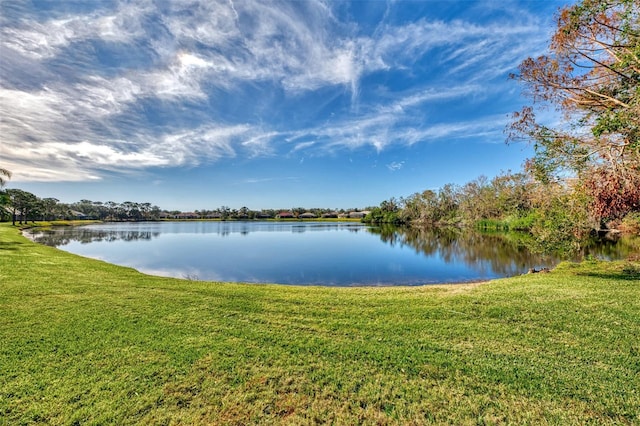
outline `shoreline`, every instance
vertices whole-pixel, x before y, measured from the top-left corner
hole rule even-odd
[[[474,287],[478,285],[529,274],[533,272],[548,272],[558,266],[554,264],[539,270],[532,268],[526,271],[502,277],[498,276],[490,278],[474,278],[467,280],[457,281],[421,282],[403,283],[397,284],[392,282],[378,283],[343,283],[339,284],[307,283],[294,283],[271,281],[258,282],[252,281],[217,281],[213,279],[199,279],[194,275],[195,279],[186,274],[156,274],[136,269],[139,273],[151,276],[171,278],[190,281],[239,283],[252,285],[269,285],[296,286],[305,288],[312,287],[377,288],[403,288],[416,287],[445,288],[453,286],[458,287]],[[334,220],[322,221],[306,220],[279,220],[267,221],[261,220],[239,221],[233,220],[229,221],[209,220],[196,221],[192,220],[177,220],[143,221],[136,222],[126,221],[109,222],[92,220],[55,221],[36,221],[35,223],[8,225],[17,229],[27,239],[39,245],[32,237],[32,231],[39,229],[45,230],[54,227],[78,227],[100,223],[111,224],[146,223],[173,223],[206,222],[248,223],[311,222],[340,222],[348,224],[356,221],[352,220],[348,221]],[[126,265],[119,265],[97,257],[86,257],[81,254],[75,254],[80,257],[101,260],[116,266],[131,267]],[[634,260],[634,256],[628,256],[629,260]],[[366,224],[362,225],[371,226]]]
[[[187,275],[156,274],[132,267],[138,272],[145,275],[154,277],[171,278],[188,281],[207,283],[222,283],[252,285],[272,285],[307,288],[312,287],[335,288],[430,288],[467,287],[471,288],[497,280],[511,277],[477,278],[461,281],[421,282],[410,284],[380,283],[362,284],[350,283],[339,285],[316,283],[284,283],[268,281],[262,282],[230,281],[220,281],[205,279],[192,278]],[[218,220],[170,220],[129,222],[131,221],[109,221],[80,220],[76,221],[61,221],[47,222],[37,221],[33,223],[19,225],[15,226],[25,238],[36,244],[41,244],[33,239],[32,230],[45,230],[55,227],[64,227],[89,225],[103,223],[107,224],[148,223],[162,223],[173,222],[177,223],[196,222],[223,222]],[[63,249],[58,249],[82,258],[102,261],[118,267],[132,268],[131,266],[121,265],[96,257],[91,257],[69,252]],[[231,223],[242,222],[256,223],[261,222],[269,223],[286,222],[299,222],[303,220],[282,220],[266,221],[261,220],[257,221],[227,221]],[[331,220],[322,222],[333,222],[354,223],[354,219],[350,221]],[[317,222],[312,219],[304,222]],[[371,224],[362,224],[367,227]],[[519,276],[525,273],[513,275]]]

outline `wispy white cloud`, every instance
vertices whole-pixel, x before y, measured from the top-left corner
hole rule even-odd
[[[16,180],[74,180],[99,179],[100,171],[130,170],[169,166],[194,165],[236,155],[235,145],[245,142],[254,152],[260,140],[270,135],[259,135],[259,130],[245,124],[229,125],[211,123],[190,130],[176,130],[157,135],[149,128],[135,128],[142,123],[136,121],[126,124],[127,129],[115,129],[122,121],[115,123],[103,122],[103,116],[117,114],[134,95],[137,89],[124,81],[111,91],[104,83],[77,90],[85,95],[77,99],[69,94],[45,90],[34,93],[26,93],[13,90],[0,89],[0,132],[4,137],[0,150],[4,165],[14,171]],[[97,126],[102,126],[101,131],[94,131]]]
[[[339,149],[356,149],[369,146],[380,152],[390,145],[399,144],[408,146],[417,143],[446,138],[453,139],[472,137],[483,138],[500,136],[506,122],[506,117],[498,116],[488,116],[481,119],[471,119],[464,121],[443,123],[431,122],[419,112],[418,108],[425,103],[456,99],[463,101],[468,98],[481,96],[490,88],[473,84],[451,88],[452,90],[428,88],[398,99],[390,104],[372,105],[370,111],[357,117],[352,116],[324,124],[320,127],[308,128],[286,134],[286,140],[293,145],[292,152],[310,149],[332,151]]]
[[[390,171],[394,172],[399,170],[402,169],[405,163],[404,161],[397,162],[395,161],[386,165],[386,166]]]
[[[167,135],[157,143],[150,143],[148,147],[149,151],[156,154],[162,158],[171,159],[177,165],[195,165],[225,157],[236,157],[236,151],[233,145],[239,141],[249,137],[252,129],[248,125],[218,126],[212,125],[189,131]]]
[[[369,34],[345,15],[336,15],[333,4],[315,0],[279,3],[188,0],[157,5],[149,1],[116,3],[115,7],[96,4],[89,13],[62,12],[39,18],[27,4],[3,5],[7,13],[0,13],[0,128],[2,139],[0,150],[3,166],[14,170],[14,180],[76,180],[99,179],[104,172],[141,170],[152,167],[192,166],[239,156],[257,157],[296,152],[331,153],[341,149],[372,148],[379,152],[394,144],[410,145],[441,138],[496,135],[504,122],[494,116],[439,122],[424,116],[423,106],[487,96],[501,85],[494,80],[541,44],[543,35],[532,17],[512,11],[510,26],[500,22],[441,21],[421,18],[403,23],[386,21],[394,4],[390,2],[384,20]],[[316,125],[311,117],[298,126],[286,119],[275,122],[263,121],[263,111],[294,115],[300,100],[323,103],[312,95],[328,92],[332,102],[344,93],[353,108],[340,109],[335,117]],[[397,72],[414,79],[412,68],[418,62],[446,70],[452,83],[444,87],[441,77],[428,77],[400,91],[363,88],[364,81],[377,73]],[[257,101],[253,93],[275,93],[274,98]],[[238,98],[231,113],[228,106]]]
[[[307,141],[305,142],[300,142],[296,143],[292,150],[292,152],[294,152],[307,149],[308,148],[313,147],[318,142],[314,141]]]
[[[117,10],[111,12],[102,10],[102,16],[99,11],[88,15],[69,15],[62,18],[40,21],[30,20],[25,16],[18,25],[7,25],[6,18],[0,30],[1,43],[25,56],[36,59],[49,59],[59,54],[72,43],[88,39],[98,38],[111,42],[127,42],[134,38],[144,37],[145,33],[141,20],[150,9],[141,8],[139,3],[135,5],[122,2]]]

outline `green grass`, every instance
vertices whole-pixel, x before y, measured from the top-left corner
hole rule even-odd
[[[0,425],[33,424],[365,424],[640,424],[640,264],[634,262],[563,264],[550,274],[534,274],[477,285],[406,288],[329,288],[199,282],[146,276],[133,270],[83,258],[27,241],[12,226],[0,223]]]

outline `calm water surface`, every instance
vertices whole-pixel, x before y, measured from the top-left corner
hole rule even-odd
[[[308,222],[141,222],[137,223],[112,223],[60,228],[49,231],[35,231],[30,237],[38,242],[58,247],[69,252],[133,268],[148,274],[200,280],[338,286],[371,285],[416,285],[483,280],[526,273],[530,268],[552,267],[561,259],[534,255],[513,239],[498,235],[371,227],[360,223]],[[614,243],[590,249],[593,255],[610,259],[624,256]]]

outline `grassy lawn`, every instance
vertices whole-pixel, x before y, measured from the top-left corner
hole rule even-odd
[[[640,262],[564,264],[549,274],[534,274],[482,284],[410,288],[329,288],[199,282],[147,276],[133,270],[83,258],[27,241],[11,224],[0,224],[0,424],[472,424],[640,424]]]

